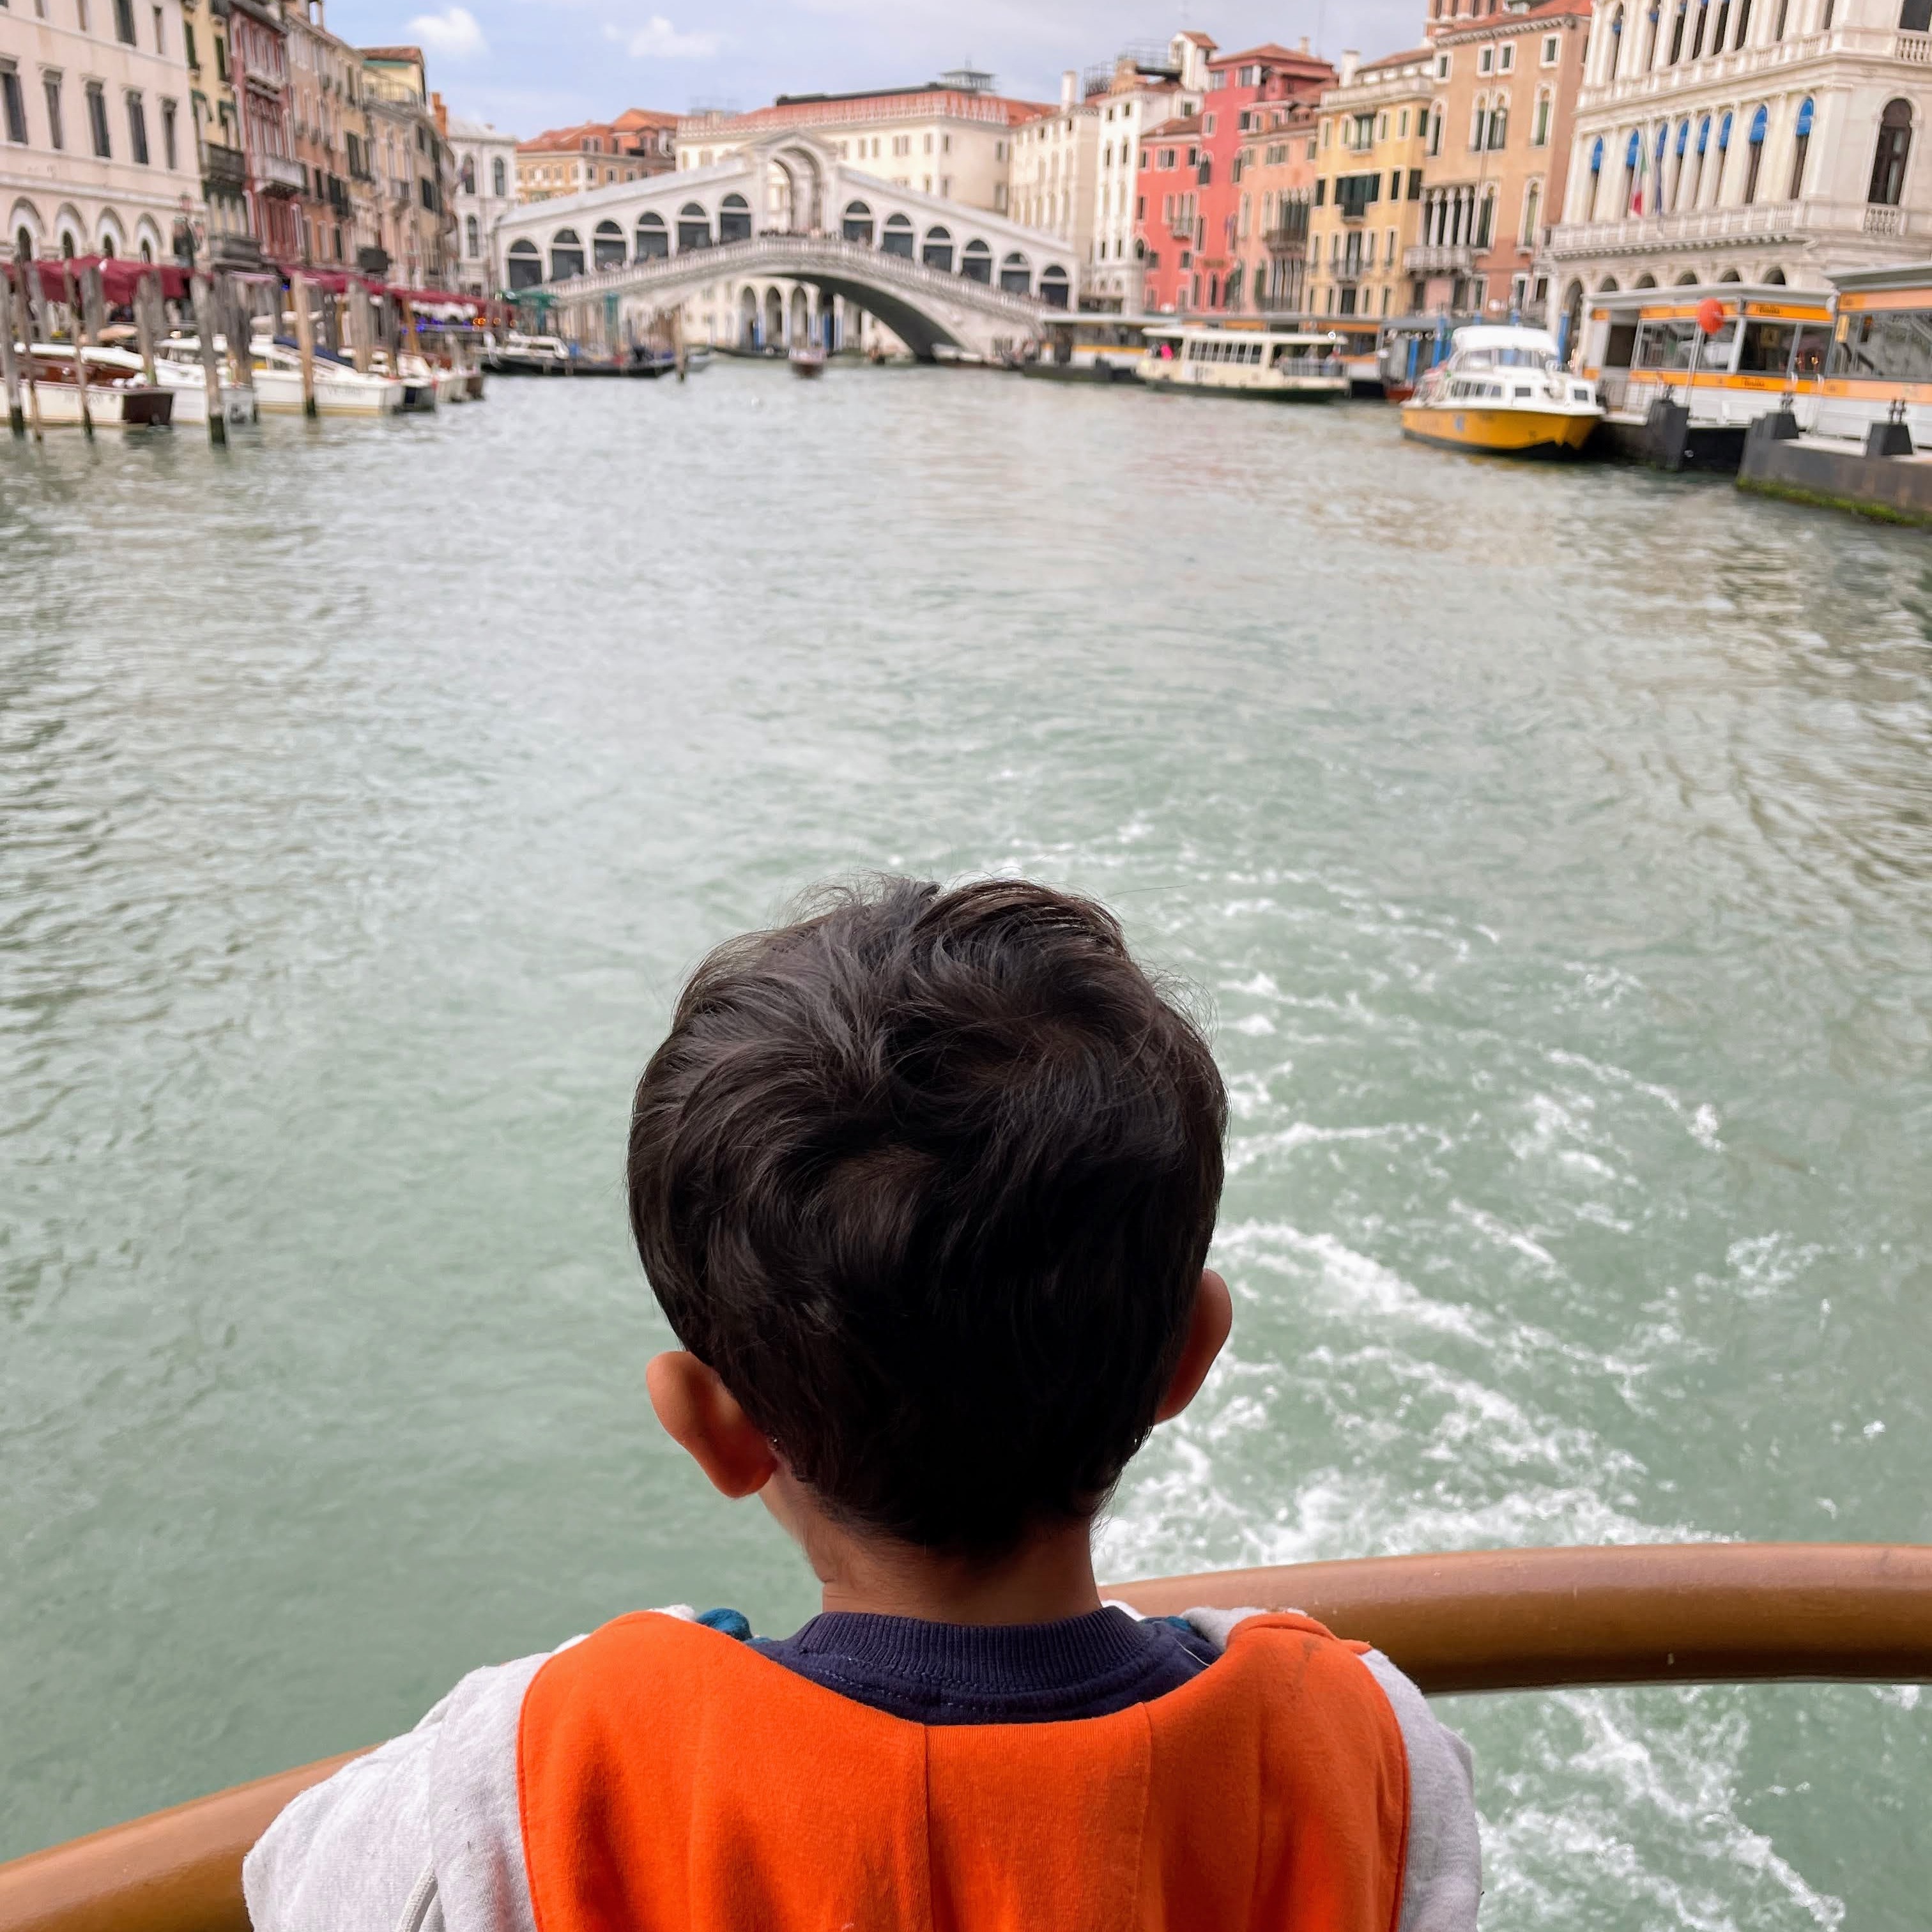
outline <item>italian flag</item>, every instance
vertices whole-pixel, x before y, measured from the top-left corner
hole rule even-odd
[[[1645,194],[1648,165],[1648,140],[1640,140],[1636,157],[1636,168],[1633,176],[1630,212],[1640,214],[1644,212]]]

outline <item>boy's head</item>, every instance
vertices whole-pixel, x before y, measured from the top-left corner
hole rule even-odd
[[[1092,1514],[1150,1430],[1186,1346],[1222,1182],[1226,1094],[1202,1034],[1130,956],[1114,918],[1094,903],[1022,880],[995,880],[953,888],[893,878],[831,896],[795,925],[728,942],[697,969],[636,1092],[628,1159],[631,1225],[652,1286],[682,1346],[710,1369],[824,1511],[850,1528],[963,1557],[999,1557],[1041,1530]]]

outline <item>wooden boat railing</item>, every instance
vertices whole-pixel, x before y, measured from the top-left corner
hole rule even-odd
[[[1442,1694],[1591,1686],[1786,1681],[1899,1682],[1932,1680],[1932,1546],[1707,1544],[1474,1552],[1358,1560],[1221,1572],[1109,1586],[1107,1594],[1153,1616],[1198,1606],[1297,1608],[1384,1651],[1427,1693]],[[0,1865],[0,1932],[248,1932],[239,1876],[244,1854],[289,1801],[358,1754],[351,1753],[233,1788]]]

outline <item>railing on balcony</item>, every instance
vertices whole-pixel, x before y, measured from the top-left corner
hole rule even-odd
[[[236,194],[244,190],[247,184],[246,158],[240,149],[208,142],[204,144],[202,152],[202,175],[206,189],[210,193],[224,190]]]
[[[1403,268],[1408,273],[1469,273],[1473,270],[1475,250],[1468,245],[1421,244],[1409,247],[1404,253]]]
[[[1298,253],[1306,246],[1309,231],[1304,210],[1302,220],[1280,224],[1263,230],[1261,237],[1264,247],[1272,253]]]
[[[295,194],[302,192],[305,186],[305,175],[302,164],[295,160],[265,153],[258,158],[259,184],[272,194]]]
[[[1863,232],[1868,236],[1890,238],[1901,236],[1907,232],[1907,210],[1900,206],[1874,205],[1865,208],[1863,222]]]
[[[1550,230],[1550,251],[1558,257],[1644,250],[1684,244],[1755,242],[1790,238],[1833,228],[1859,232],[1862,214],[1843,205],[1784,202],[1748,206],[1726,207],[1603,222],[1558,224]]]

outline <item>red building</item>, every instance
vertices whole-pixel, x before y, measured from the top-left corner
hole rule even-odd
[[[1162,123],[1141,136],[1136,238],[1143,254],[1144,306],[1164,312],[1220,310],[1228,305],[1228,280],[1233,273],[1237,306],[1241,302],[1240,156],[1254,132],[1273,122],[1276,104],[1316,99],[1337,79],[1332,64],[1309,52],[1305,42],[1298,52],[1270,44],[1227,55],[1211,52],[1208,60],[1208,83],[1199,114]]]
[[[301,227],[295,201],[304,184],[304,170],[293,150],[287,104],[289,77],[285,27],[280,14],[262,0],[231,0],[227,56],[241,119],[241,140],[247,175],[247,198],[256,240],[267,257],[281,262],[300,259]]]

